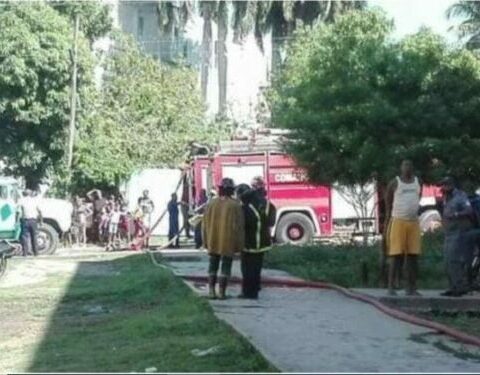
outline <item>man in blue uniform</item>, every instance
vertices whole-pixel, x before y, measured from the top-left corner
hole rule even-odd
[[[443,224],[445,235],[444,250],[444,254],[450,286],[450,288],[441,295],[458,297],[467,293],[469,289],[468,285],[467,274],[473,257],[472,216],[472,207],[467,195],[464,191],[456,188],[454,180],[450,177],[446,177],[441,183],[442,190],[444,194],[443,219]]]

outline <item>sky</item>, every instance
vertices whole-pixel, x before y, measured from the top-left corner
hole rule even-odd
[[[426,26],[432,29],[436,32],[446,37],[449,41],[454,42],[458,39],[453,31],[448,31],[449,27],[455,23],[447,19],[445,15],[447,8],[455,2],[455,0],[369,0],[368,3],[371,6],[378,6],[384,9],[389,16],[393,18],[396,26],[395,37],[402,37],[409,34],[415,33],[422,26]]]

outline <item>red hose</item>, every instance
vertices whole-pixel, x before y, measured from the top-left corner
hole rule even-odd
[[[262,278],[262,285],[273,287],[308,288],[321,289],[328,289],[337,291],[347,297],[372,305],[387,315],[397,319],[419,326],[425,327],[446,335],[451,337],[463,343],[473,345],[480,347],[480,338],[475,336],[470,335],[445,325],[421,318],[389,307],[372,297],[362,294],[354,292],[348,289],[331,283],[287,279],[269,278]],[[208,281],[207,277],[194,275],[178,275],[187,281],[207,283]],[[241,279],[237,277],[232,277],[231,281],[234,283],[241,283]]]

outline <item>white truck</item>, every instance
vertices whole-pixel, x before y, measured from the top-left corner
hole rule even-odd
[[[59,238],[65,233],[69,231],[72,223],[72,219],[73,205],[66,200],[50,198],[38,197],[39,205],[43,218],[43,224],[39,226],[37,240],[37,246],[39,254],[53,254],[56,250],[59,244]],[[22,194],[22,191],[18,182],[15,178],[0,176],[0,240],[6,240],[19,243],[21,231],[18,212],[18,202]]]

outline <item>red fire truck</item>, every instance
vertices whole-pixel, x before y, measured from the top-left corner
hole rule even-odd
[[[367,219],[369,225],[360,225],[361,219],[352,214],[335,218],[335,212],[345,211],[336,206],[342,205],[331,186],[309,184],[305,171],[298,167],[292,157],[282,151],[279,141],[282,136],[282,131],[270,129],[261,134],[257,132],[247,137],[227,142],[222,142],[218,150],[212,154],[193,157],[188,178],[191,182],[191,196],[198,195],[201,189],[208,191],[217,186],[224,177],[232,178],[236,184],[245,183],[250,184],[254,177],[260,176],[264,178],[269,199],[277,206],[277,218],[273,233],[278,243],[287,243],[304,244],[316,237],[331,237],[345,232],[350,227],[350,234],[363,235],[366,227],[371,234],[378,234],[378,208],[373,209],[373,216]],[[428,226],[440,216],[432,214],[435,204],[435,195],[439,195],[436,188],[425,189],[427,194],[423,210],[428,216]],[[371,203],[372,207],[377,207],[377,194],[373,194]]]

